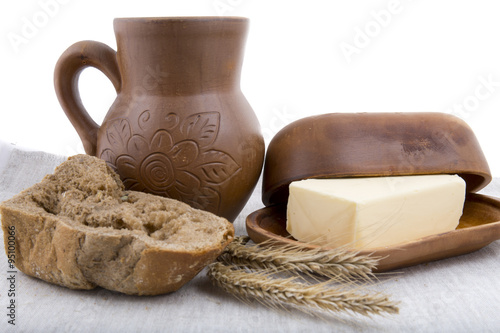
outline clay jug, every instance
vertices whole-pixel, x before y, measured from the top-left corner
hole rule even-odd
[[[147,192],[172,198],[185,202],[196,208],[208,210],[233,222],[247,201],[259,178],[264,158],[264,143],[257,118],[240,89],[240,76],[249,19],[232,17],[180,17],[176,18],[121,18],[113,20],[117,46],[117,51],[104,44],[93,41],[76,42],[61,55],[55,69],[55,88],[60,104],[82,140],[86,153],[102,158],[117,171],[127,189]],[[78,92],[78,77],[82,70],[89,66],[97,68],[111,80],[118,95],[100,126],[94,122],[83,106]]]

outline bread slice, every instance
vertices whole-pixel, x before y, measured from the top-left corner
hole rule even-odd
[[[195,209],[179,201],[140,192],[126,191],[117,174],[102,160],[86,155],[75,155],[57,167],[53,175],[48,175],[39,183],[23,191],[11,199],[0,204],[4,241],[7,249],[9,232],[15,227],[15,264],[20,271],[48,282],[74,289],[91,289],[97,286],[131,295],[155,295],[174,291],[190,280],[208,264],[213,261],[234,238],[234,226],[225,219],[208,212]]]

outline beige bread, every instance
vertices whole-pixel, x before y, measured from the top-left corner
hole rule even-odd
[[[234,226],[225,219],[204,211],[198,210],[178,201],[145,193],[125,190],[119,178],[103,160],[86,155],[76,155],[61,164],[52,175],[48,175],[39,183],[23,191],[11,199],[0,204],[3,231],[7,252],[7,238],[11,229],[15,227],[15,251],[17,268],[26,274],[56,284],[74,289],[91,289],[97,286],[127,294],[142,295],[154,295],[175,291],[191,279],[218,256],[234,237]]]

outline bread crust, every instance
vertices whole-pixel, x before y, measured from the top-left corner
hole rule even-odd
[[[6,253],[8,231],[15,227],[15,266],[24,273],[51,283],[74,289],[92,289],[98,286],[130,295],[157,295],[175,291],[198,274],[203,268],[214,260],[234,238],[234,228],[231,223],[210,213],[192,208],[178,201],[149,194],[124,190],[121,182],[110,168],[101,160],[85,155],[77,155],[59,166],[54,175],[48,175],[41,182],[0,204],[0,209]],[[88,175],[79,175],[83,172],[68,169],[80,168],[81,164],[88,165],[83,169],[91,173],[91,179],[106,180],[93,184],[88,182]],[[73,199],[66,202],[64,198],[75,191],[88,195],[84,201]],[[154,230],[147,229],[146,225],[159,216],[165,219],[164,224],[159,223]],[[118,216],[125,227],[106,225]],[[121,203],[123,197],[134,198],[134,202]],[[141,210],[152,210],[149,215],[139,215]],[[77,182],[72,183],[64,177],[68,175]],[[138,217],[147,216],[142,222]],[[165,211],[157,207],[166,207]]]

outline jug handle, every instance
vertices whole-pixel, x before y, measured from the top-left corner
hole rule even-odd
[[[76,130],[82,141],[86,153],[95,157],[97,148],[97,133],[100,126],[91,117],[83,106],[78,88],[78,79],[83,69],[90,66],[99,70],[105,74],[112,83],[117,93],[121,91],[121,77],[117,60],[116,51],[105,44],[94,41],[80,41],[70,46],[60,57],[56,65],[54,73],[54,82],[56,94],[60,104],[71,123]]]

